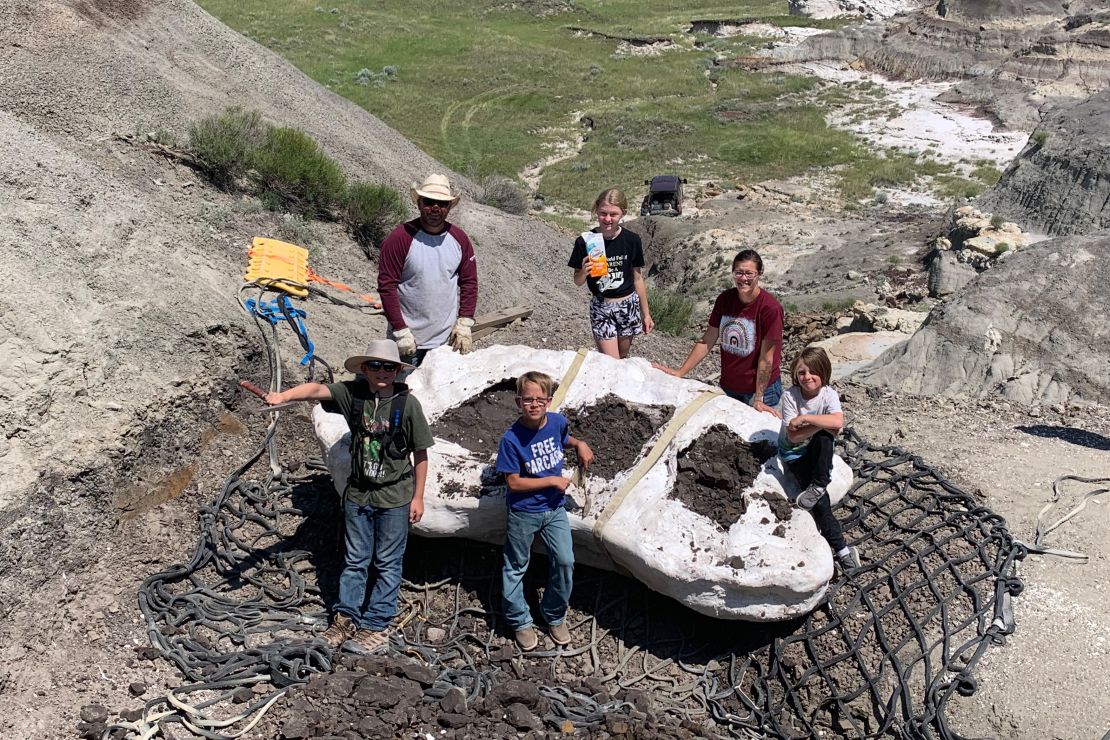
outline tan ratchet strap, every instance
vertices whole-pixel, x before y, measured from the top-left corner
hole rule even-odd
[[[561,405],[569,391],[570,386],[580,370],[585,360],[589,350],[584,348],[578,350],[577,354],[561,380],[549,406],[549,410],[554,411]]]

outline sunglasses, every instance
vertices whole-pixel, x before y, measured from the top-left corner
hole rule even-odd
[[[398,363],[385,361],[372,360],[363,363],[364,368],[370,371],[396,371],[399,367]]]
[[[448,209],[451,205],[452,201],[446,200],[437,200],[421,197],[421,204],[427,207],[438,207],[442,209]]]

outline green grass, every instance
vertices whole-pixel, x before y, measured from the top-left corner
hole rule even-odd
[[[861,151],[841,173],[840,189],[845,198],[856,201],[869,197],[876,187],[894,187],[911,185],[918,177],[935,177],[949,171],[949,167],[927,157],[916,157],[889,151],[885,157],[877,156]]]
[[[682,6],[626,0],[581,0],[565,3],[566,12],[547,14],[553,3],[485,1],[447,4],[438,0],[332,0],[322,5],[307,1],[274,4],[265,0],[200,0],[203,7],[235,29],[280,53],[316,80],[374,113],[449,167],[482,178],[497,174],[511,177],[546,154],[544,144],[571,138],[577,130],[576,111],[594,118],[596,126],[579,157],[556,164],[545,173],[539,188],[550,202],[584,209],[602,186],[617,186],[637,194],[645,178],[669,169],[690,178],[742,183],[802,173],[805,169],[849,163],[857,148],[853,136],[826,127],[818,108],[801,101],[819,83],[802,77],[715,67],[707,78],[712,51],[695,49],[686,31],[690,18],[760,17],[778,25],[833,27],[839,24],[790,17],[785,0],[695,0]],[[660,56],[618,56],[619,40],[570,32],[571,26],[614,35],[671,37],[679,47]],[[725,54],[744,53],[757,40],[739,37],[714,41]]]
[[[942,175],[935,178],[933,183],[934,190],[944,197],[953,199],[972,198],[978,197],[986,189],[982,182],[954,175]]]

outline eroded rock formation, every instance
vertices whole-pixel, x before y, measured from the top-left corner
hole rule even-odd
[[[1026,146],[1005,171],[997,185],[981,197],[980,204],[1024,225],[1028,229],[1054,235],[1088,233],[1110,227],[1110,89],[1079,103],[1054,109],[1034,132]]]
[[[1040,242],[1019,251],[975,279],[951,301],[936,308],[919,331],[905,344],[888,351],[853,377],[859,381],[912,393],[980,397],[997,394],[1022,403],[1057,403],[1103,400],[1110,391],[1110,328],[1105,321],[1105,307],[1110,299],[1110,231],[1094,235],[1065,237]]]
[[[851,28],[813,37],[795,49],[776,51],[776,57],[784,61],[830,60],[857,63],[872,70],[895,77],[957,80],[958,84],[944,96],[947,102],[961,102],[977,105],[1010,128],[1032,128],[1047,107],[1060,100],[1082,98],[1110,86],[1110,12],[1100,0],[1084,0],[1072,4],[1061,0],[940,0],[936,4],[868,29]]]

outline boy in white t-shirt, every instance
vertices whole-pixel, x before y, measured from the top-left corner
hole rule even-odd
[[[793,475],[804,488],[795,501],[800,508],[812,512],[819,530],[829,543],[842,569],[858,568],[860,563],[857,551],[847,546],[839,523],[833,515],[831,503],[826,487],[830,483],[835,442],[834,437],[843,428],[844,418],[837,392],[828,385],[831,378],[831,362],[823,349],[811,346],[803,350],[794,360],[791,366],[792,386],[782,396],[782,425],[778,441],[779,455],[785,469]]]

